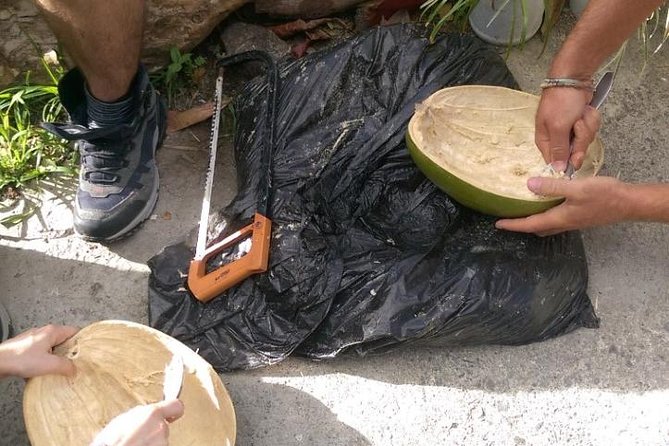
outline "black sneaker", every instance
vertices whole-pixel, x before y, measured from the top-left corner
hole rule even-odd
[[[136,115],[130,124],[99,128],[88,128],[83,75],[77,68],[67,73],[59,83],[60,99],[70,116],[72,124],[42,124],[45,129],[67,140],[76,141],[75,146],[80,152],[81,164],[79,184],[75,200],[74,221],[75,231],[85,239],[96,241],[112,241],[127,235],[150,216],[158,198],[159,178],[154,156],[164,137],[166,126],[166,105],[151,85],[146,71],[141,67],[131,87],[130,95],[134,98]]]

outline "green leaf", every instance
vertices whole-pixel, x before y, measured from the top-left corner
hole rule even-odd
[[[26,211],[22,213],[11,215],[0,220],[0,224],[2,224],[5,228],[9,229],[23,222],[35,214],[36,208],[32,207]]]
[[[539,56],[543,55],[546,49],[550,34],[559,20],[561,14],[566,0],[544,0],[545,17],[541,27],[541,35],[543,40],[543,44],[541,52]]]
[[[465,16],[468,16],[472,8],[475,7],[479,0],[458,0],[445,15],[435,24],[430,36],[430,40],[434,41],[439,31],[444,25],[446,22],[456,16],[457,13],[464,13]]]
[[[179,62],[181,59],[181,55],[179,49],[176,47],[172,47],[170,50],[170,56],[172,61],[175,62]]]

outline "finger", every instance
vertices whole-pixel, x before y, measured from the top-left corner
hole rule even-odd
[[[572,143],[573,149],[571,161],[576,169],[580,168],[580,163],[577,162],[582,160],[582,156],[587,150],[587,148],[594,138],[594,135],[591,135],[589,130],[583,120],[578,120],[574,126],[574,138]]]
[[[177,399],[173,399],[175,400],[163,401],[154,404],[155,409],[156,409],[162,418],[170,422],[172,422],[178,419],[183,415],[184,411],[184,406],[182,402]]]
[[[535,234],[540,237],[546,237],[556,235],[569,230],[570,229],[554,229],[552,230],[544,231],[536,233]]]
[[[595,138],[601,126],[601,115],[598,110],[591,106],[587,106],[584,110],[583,118],[575,124],[575,146],[574,150],[578,156],[571,158],[576,168],[580,168],[588,148]]]
[[[593,136],[593,140],[599,130],[601,126],[601,115],[599,111],[595,108],[591,106],[586,106],[583,117],[583,121]]]
[[[549,128],[549,143],[550,157],[549,161],[556,170],[560,172],[564,171],[566,169],[569,156],[570,146],[571,141],[570,140],[572,128],[572,123],[554,123],[552,127]]]
[[[538,214],[523,218],[513,219],[506,219],[498,220],[495,224],[496,228],[498,229],[515,232],[530,233],[542,233],[554,230],[555,226],[555,219],[550,212],[545,212],[547,213]]]
[[[573,165],[575,170],[577,170],[581,168],[583,164],[586,154],[587,153],[580,152],[572,154],[572,155],[570,159]]]
[[[601,114],[594,108],[588,105],[584,112],[583,118],[576,123],[574,127],[575,134],[574,143],[574,152],[572,155],[571,160],[575,168],[580,169],[584,160],[589,146],[592,144],[601,125]]]
[[[547,128],[542,118],[537,117],[535,128],[535,143],[540,151],[546,163],[550,163],[551,156],[550,153],[550,139]]]
[[[550,149],[550,162],[554,169],[559,172],[564,172],[566,169],[569,156],[570,147],[569,132],[566,137],[560,134],[554,138],[551,138]]]
[[[529,233],[533,233],[532,222],[529,221],[529,216],[525,218],[511,219],[503,219],[496,221],[495,226],[497,229],[514,232]]]
[[[74,364],[71,360],[50,354],[45,356],[41,360],[39,369],[35,375],[40,374],[52,374],[68,376],[70,377],[76,375],[76,368]]]
[[[562,197],[567,195],[571,186],[569,180],[564,179],[560,179],[540,177],[532,177],[527,182],[528,189],[538,195],[552,197]]]
[[[45,327],[47,332],[48,338],[52,346],[56,346],[64,342],[68,339],[75,335],[80,329],[74,327],[68,326],[53,325],[49,325]]]

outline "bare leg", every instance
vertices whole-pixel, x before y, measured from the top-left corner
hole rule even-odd
[[[126,236],[150,216],[158,198],[159,177],[154,155],[165,131],[166,111],[163,102],[151,84],[147,73],[139,67],[143,33],[145,0],[35,0],[56,36],[79,68],[69,72],[59,82],[60,101],[69,113],[71,122],[67,124],[43,123],[46,129],[64,139],[75,141],[80,154],[80,178],[73,208],[75,231],[88,240],[111,242]]]
[[[145,6],[143,0],[34,0],[44,15],[52,30],[86,78],[90,93],[98,99],[107,102],[113,102],[126,94],[137,71],[141,53]]]

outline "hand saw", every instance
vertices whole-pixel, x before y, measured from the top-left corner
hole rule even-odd
[[[265,53],[258,51],[252,51],[222,59],[217,65],[224,66],[254,60],[265,62],[268,67],[266,129],[261,156],[259,198],[257,207],[251,223],[220,241],[207,248],[208,225],[221,115],[221,104],[223,77],[219,76],[216,82],[214,113],[212,121],[209,162],[195,255],[190,264],[188,276],[188,286],[192,294],[200,301],[207,302],[252,275],[266,271],[268,266],[271,231],[270,207],[271,177],[271,159],[274,140],[274,119],[278,74],[274,61]],[[218,254],[248,239],[252,240],[250,250],[240,258],[230,263],[225,264],[211,271],[207,271],[207,263]]]

